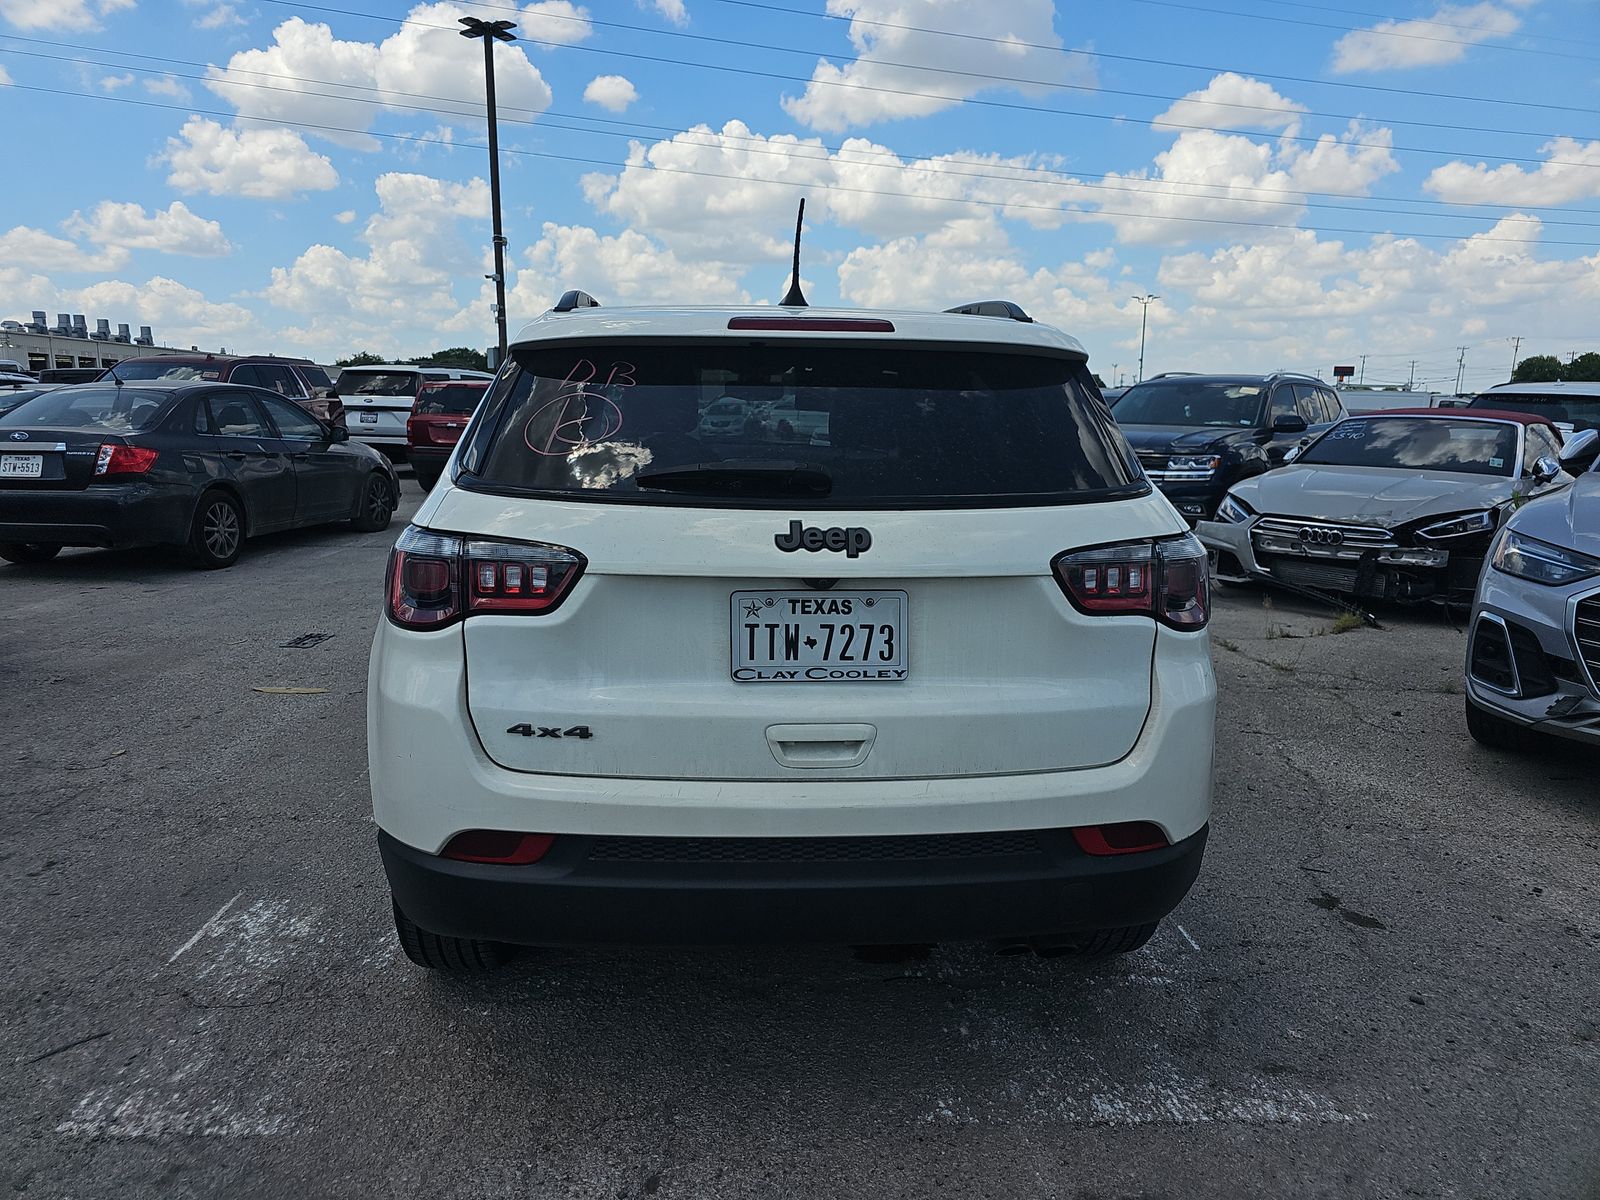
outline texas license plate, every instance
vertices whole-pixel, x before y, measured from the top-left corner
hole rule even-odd
[[[908,595],[905,591],[740,591],[731,595],[731,675],[738,682],[899,681],[908,678],[908,659],[906,638]]]
[[[43,471],[43,456],[39,454],[0,454],[0,477],[25,478],[41,478]]]
[[[360,422],[366,424],[376,424],[379,418],[377,412],[361,412],[359,415]]]

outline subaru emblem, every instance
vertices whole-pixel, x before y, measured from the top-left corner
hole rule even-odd
[[[19,441],[27,440],[29,438],[29,434],[25,431],[19,431],[12,432],[10,436],[12,440]]]

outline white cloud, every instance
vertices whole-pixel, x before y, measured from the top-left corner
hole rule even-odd
[[[147,79],[143,81],[143,87],[149,94],[165,96],[184,100],[188,100],[190,96],[189,89],[173,76],[168,75],[157,79]]]
[[[1562,205],[1600,196],[1600,140],[1583,143],[1562,136],[1539,148],[1548,160],[1532,171],[1510,162],[1491,169],[1483,161],[1473,165],[1455,161],[1433,170],[1422,187],[1443,201],[1456,203],[1543,206]]]
[[[457,18],[475,11],[452,2],[413,6],[400,29],[381,43],[338,40],[327,25],[292,17],[273,29],[273,46],[234,54],[225,68],[210,68],[206,86],[245,115],[335,128],[312,131],[316,136],[359,149],[375,149],[380,143],[366,132],[384,107],[414,114],[419,103],[457,123],[473,126],[482,121],[484,84],[483,53],[477,43],[458,36]],[[497,46],[496,69],[497,98],[501,121],[530,121],[551,104],[550,88],[519,45]],[[443,98],[418,101],[418,95]]]
[[[1501,4],[1485,2],[1469,5],[1441,4],[1430,18],[1404,21],[1385,20],[1367,29],[1348,32],[1335,43],[1332,70],[1339,74],[1449,64],[1463,59],[1471,45],[1509,36],[1521,26],[1518,17]]]
[[[2,66],[0,66],[0,86],[11,86],[15,83],[7,70]]]
[[[334,218],[338,223],[347,225],[353,223],[357,217],[355,210],[345,210],[335,214]]]
[[[91,31],[101,29],[101,18],[120,10],[134,7],[134,0],[98,0],[97,4],[86,0],[0,0],[0,17],[15,27],[24,30],[52,29],[57,30]]]
[[[235,5],[230,3],[222,3],[216,5],[197,19],[194,24],[196,28],[203,30],[214,30],[245,25],[246,21],[239,14]]]
[[[147,214],[140,204],[103,201],[86,217],[76,211],[62,226],[68,233],[101,246],[121,250],[146,250],[197,257],[216,257],[228,254],[232,248],[219,223],[196,215],[181,201],[173,201],[166,209]]]
[[[644,9],[652,9],[672,23],[681,27],[688,23],[689,17],[683,0],[638,0],[639,8]]]
[[[602,75],[590,80],[583,93],[583,99],[615,113],[623,113],[639,96],[631,81],[621,75]]]
[[[122,252],[86,251],[73,242],[32,227],[18,225],[0,235],[0,264],[7,268],[33,267],[53,272],[116,269],[127,257]],[[17,296],[17,292],[5,291],[7,296]]]
[[[1055,84],[1094,86],[1095,76],[1088,59],[1034,46],[1060,47],[1062,42],[1053,29],[1054,5],[1050,0],[1010,0],[1006,3],[959,4],[946,0],[827,0],[829,14],[852,17],[849,34],[858,56],[842,68],[825,59],[819,60],[802,97],[784,97],[782,106],[796,120],[813,129],[834,133],[883,121],[930,115],[989,88],[1012,87],[1026,95],[1049,94],[1049,87],[1005,83],[976,77],[983,74]],[[940,36],[938,29],[950,30],[968,37]],[[974,41],[972,35],[995,41]]]
[[[103,76],[99,82],[100,87],[108,93],[115,92],[134,83],[135,77],[131,72],[118,76]]]
[[[327,157],[312,152],[297,132],[281,129],[229,129],[212,120],[190,116],[176,138],[170,138],[160,159],[172,167],[166,182],[181,192],[280,200],[303,191],[326,190],[336,187],[339,177]]]
[[[139,284],[117,280],[103,281],[70,294],[73,312],[128,314],[139,323],[152,325],[159,339],[175,345],[196,345],[206,348],[233,345],[235,338],[248,334],[253,339],[261,337],[259,319],[241,304],[211,302],[201,292],[167,276],[155,276]]]
[[[1264,82],[1230,72],[1215,76],[1203,89],[1189,93],[1153,120],[1152,127],[1159,128],[1168,125],[1209,127],[1213,129],[1283,129],[1298,128],[1300,114],[1307,111],[1304,106],[1285,98]]]
[[[568,0],[540,0],[540,2],[525,5],[521,11],[519,35],[542,43],[572,44],[585,40],[593,33],[589,10]]]

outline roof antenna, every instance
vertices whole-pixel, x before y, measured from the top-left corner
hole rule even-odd
[[[797,217],[794,251],[793,268],[790,288],[779,304],[783,307],[809,307],[808,303],[802,292],[800,282],[800,246],[805,204],[804,197],[799,201],[799,211]]]

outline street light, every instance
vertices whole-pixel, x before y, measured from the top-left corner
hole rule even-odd
[[[1131,297],[1143,306],[1141,324],[1141,337],[1137,382],[1142,382],[1144,365],[1148,309],[1149,304],[1154,301],[1160,299],[1160,295],[1152,294]]]
[[[493,234],[494,274],[496,293],[495,310],[498,352],[496,366],[503,362],[507,347],[505,303],[504,251],[506,240],[502,232],[493,45],[495,41],[515,41],[512,32],[516,23],[508,20],[486,21],[471,17],[458,19],[465,28],[459,32],[465,38],[482,38],[484,54]]]

